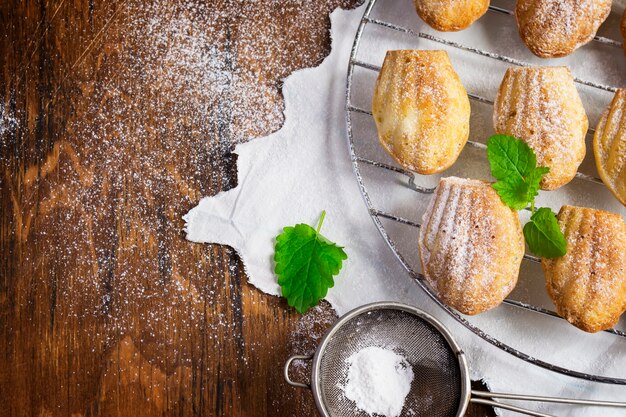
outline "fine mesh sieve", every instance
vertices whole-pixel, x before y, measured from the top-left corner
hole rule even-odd
[[[414,383],[406,401],[406,408],[414,410],[416,416],[448,417],[456,414],[463,390],[461,372],[456,354],[438,330],[424,320],[418,320],[411,314],[403,310],[389,309],[377,309],[355,317],[345,322],[329,339],[320,357],[319,372],[316,379],[317,390],[330,415],[352,415],[355,405],[343,395],[340,385],[345,385],[347,372],[347,358],[367,346],[382,346],[391,349],[405,357],[410,364],[417,364],[414,374]],[[355,415],[368,416],[364,412]]]
[[[445,327],[431,316],[413,307],[396,303],[375,303],[358,308],[345,315],[329,329],[313,357],[296,355],[288,359],[284,369],[286,381],[293,386],[311,388],[318,409],[324,417],[341,417],[346,416],[369,417],[368,413],[358,410],[353,402],[345,397],[342,387],[345,386],[348,367],[347,359],[353,354],[367,347],[374,346],[390,349],[403,356],[412,367],[414,376],[410,391],[406,398],[401,416],[456,417],[463,416],[470,401],[489,405],[539,417],[554,417],[547,414],[525,410],[515,406],[494,401],[489,398],[502,398],[506,399],[620,407],[626,407],[626,403],[594,401],[547,397],[527,396],[476,391],[471,391],[468,368],[464,354]],[[292,381],[289,376],[289,369],[293,360],[313,360],[310,385]]]

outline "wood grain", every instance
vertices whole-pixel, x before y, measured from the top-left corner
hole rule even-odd
[[[271,133],[282,125],[281,79],[296,69],[317,64],[329,50],[328,14],[334,7],[354,5],[350,0],[247,1],[83,0],[6,0],[0,3],[0,158],[1,163],[0,288],[0,416],[160,415],[259,416],[316,415],[310,393],[288,387],[282,380],[282,363],[291,352],[310,349],[335,316],[327,305],[300,319],[281,299],[264,295],[248,285],[240,260],[231,248],[191,244],[184,240],[182,216],[203,197],[236,186],[235,158],[230,152],[236,143]]]

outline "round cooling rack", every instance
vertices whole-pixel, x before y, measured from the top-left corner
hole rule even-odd
[[[412,193],[413,198],[408,204],[425,205],[434,191],[438,178],[418,175],[399,166],[389,158],[385,158],[376,138],[376,131],[366,99],[357,104],[355,96],[363,96],[363,91],[373,92],[375,79],[381,65],[371,62],[381,62],[387,49],[443,49],[458,55],[450,57],[462,80],[464,70],[477,65],[496,66],[501,73],[509,66],[547,65],[533,56],[528,51],[514,52],[508,44],[522,41],[506,39],[507,44],[500,48],[489,49],[470,42],[469,37],[486,39],[480,28],[473,29],[473,35],[464,35],[464,31],[452,34],[437,33],[420,23],[413,25],[406,24],[410,1],[369,0],[354,39],[347,72],[346,111],[347,134],[353,167],[364,201],[372,219],[384,240],[400,262],[425,292],[443,309],[469,330],[494,346],[524,361],[561,374],[590,381],[626,386],[626,378],[589,374],[548,362],[523,352],[493,336],[441,301],[426,282],[417,261],[417,240],[411,247],[397,242],[406,234],[416,237],[421,217],[400,215],[395,212],[381,208],[376,202],[385,200],[391,192]],[[586,193],[593,203],[596,193],[608,193],[601,180],[596,177],[594,165],[590,162],[591,166],[576,175],[574,190],[565,191],[565,198],[573,192]],[[605,108],[616,89],[603,79],[588,80],[574,77],[580,90],[602,96],[598,101],[585,102],[585,107]],[[547,306],[542,306],[532,300],[519,300],[508,297],[500,308],[512,308],[540,316],[546,320],[559,320],[563,326],[571,326]],[[517,32],[513,10],[514,0],[495,0],[484,17],[473,26],[479,25],[484,18],[508,19],[509,33]],[[609,37],[595,36],[589,54],[593,59],[602,54],[614,54],[617,59],[622,59],[622,43]],[[493,85],[483,87],[480,94],[467,88],[472,105],[472,119],[474,124],[474,106],[491,106],[500,81],[501,75]],[[484,142],[469,140],[463,153],[470,152],[472,148],[484,154],[486,147]],[[471,176],[475,175],[475,169],[463,170],[460,156],[453,174]],[[626,331],[610,328],[604,332],[615,338],[626,338]],[[541,259],[526,253],[523,264],[536,265]],[[623,207],[617,203],[607,209],[625,214]],[[567,60],[550,61],[551,65],[570,65]],[[362,137],[365,131],[371,133],[368,138]],[[575,62],[586,61],[578,55]],[[594,187],[601,187],[602,191],[596,192]],[[375,148],[380,152],[366,152]],[[595,126],[590,116],[590,126]],[[588,148],[588,158],[593,156]],[[489,124],[490,120],[477,123]],[[483,164],[488,165],[485,156]],[[398,10],[398,4],[404,9]]]

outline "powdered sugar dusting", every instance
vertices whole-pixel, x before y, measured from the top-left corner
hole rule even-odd
[[[594,332],[614,326],[626,308],[626,254],[623,249],[626,245],[626,225],[620,215],[599,210],[565,205],[558,214],[559,223],[567,241],[568,249],[566,256],[554,259],[546,259],[542,261],[545,269],[548,292],[555,303],[558,312],[569,321],[586,331]]]
[[[451,64],[446,51],[414,50],[387,51],[383,66],[379,74],[372,104],[372,110],[381,144],[399,164],[407,168],[423,174],[430,174],[443,171],[454,163],[468,138],[469,130],[470,106],[466,91]]]
[[[3,103],[0,103],[0,136],[3,137],[16,129],[18,125],[18,119],[12,110],[4,105]]]
[[[556,57],[566,55],[592,40],[602,22],[607,18],[611,10],[611,0],[519,0],[516,7],[516,14],[521,36],[532,52],[542,57]]]
[[[404,406],[405,399],[410,391],[414,376],[412,367],[403,356],[391,350],[375,346],[369,346],[351,355],[346,361],[348,365],[347,383],[342,388],[347,398],[354,402],[358,408],[371,416],[378,415],[390,417],[396,417],[400,415]]]
[[[15,284],[15,305],[31,305],[34,294],[53,305],[40,327],[61,339],[67,329],[88,329],[82,337],[94,331],[93,354],[101,354],[127,335],[149,360],[169,372],[198,358],[214,355],[220,342],[232,344],[234,358],[243,356],[241,265],[232,249],[216,252],[213,248],[190,245],[181,235],[183,214],[201,198],[235,186],[235,157],[230,153],[235,144],[278,129],[283,121],[280,80],[299,66],[318,63],[328,37],[327,14],[338,2],[319,3],[270,1],[265,5],[243,1],[227,5],[229,9],[191,0],[176,2],[156,0],[148,2],[118,2],[107,26],[70,70],[57,91],[45,91],[56,98],[42,111],[60,117],[34,114],[31,108],[8,102],[0,106],[0,131],[4,181],[15,214],[14,241],[20,251],[21,276],[30,277]],[[41,121],[50,132],[28,129]],[[285,33],[285,21],[298,27]],[[54,25],[72,24],[59,18]]]
[[[291,352],[294,354],[307,355],[312,355],[315,351],[323,336],[327,330],[337,319],[337,315],[327,302],[323,301],[320,304],[312,308],[298,320],[290,335],[289,339],[291,346]],[[294,367],[299,367],[298,363],[294,363]]]
[[[501,302],[515,286],[524,249],[520,224],[516,213],[504,206],[495,192],[486,182],[452,177],[441,179],[430,207],[425,214],[419,237],[419,247],[425,276],[439,295],[448,303],[466,314],[475,314],[493,307]]]
[[[551,170],[542,180],[541,185],[543,189],[555,189],[570,181],[574,176],[586,153],[585,136],[588,126],[588,120],[581,100],[578,94],[570,71],[565,67],[534,67],[530,68],[509,68],[502,81],[495,103],[493,119],[496,133],[509,134],[524,140],[536,153],[538,166],[548,166]]]

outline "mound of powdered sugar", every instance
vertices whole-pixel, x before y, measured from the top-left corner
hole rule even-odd
[[[391,350],[375,346],[371,346],[360,350],[352,355],[346,360],[348,364],[348,372],[347,381],[342,388],[347,398],[354,402],[359,409],[371,415],[375,414],[390,417],[395,417],[400,415],[404,406],[405,399],[410,390],[414,375],[411,366],[403,356]]]

